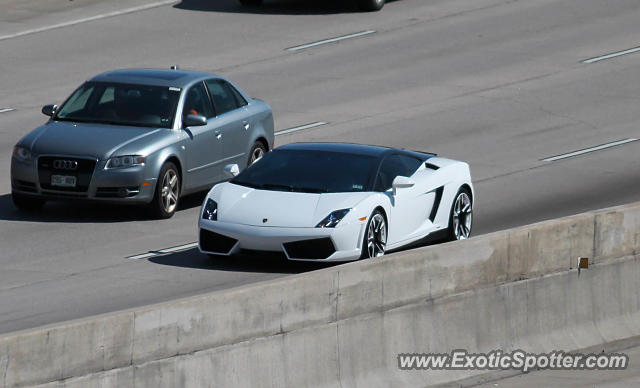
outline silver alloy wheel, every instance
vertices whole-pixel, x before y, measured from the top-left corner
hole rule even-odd
[[[370,221],[367,233],[367,253],[369,258],[384,256],[387,239],[387,231],[385,219],[380,213],[376,213]]]
[[[177,205],[178,200],[179,188],[179,181],[178,176],[175,170],[169,168],[165,173],[162,182],[162,190],[161,194],[162,198],[162,202],[165,212],[172,213],[175,209]]]
[[[472,224],[472,216],[473,218],[471,201],[467,193],[463,192],[457,196],[454,204],[452,218],[453,216],[453,230],[456,240],[467,239],[470,235]]]
[[[264,151],[261,146],[260,148],[258,145],[253,151],[251,155],[250,164],[250,165],[254,163],[260,159],[264,156]]]

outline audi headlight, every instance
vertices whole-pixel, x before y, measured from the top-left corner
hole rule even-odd
[[[139,166],[144,165],[145,161],[146,161],[146,157],[139,155],[129,155],[125,156],[121,156],[110,158],[107,162],[105,168],[106,169],[126,168],[135,166]]]
[[[337,210],[332,212],[319,223],[315,226],[318,228],[334,228],[346,215],[351,209],[343,209]]]
[[[13,150],[13,156],[17,159],[23,161],[28,161],[32,159],[32,155],[30,150],[24,147],[20,146],[15,146]]]
[[[217,203],[211,199],[207,199],[207,200],[202,213],[202,218],[205,219],[212,221],[216,221],[217,219]]]

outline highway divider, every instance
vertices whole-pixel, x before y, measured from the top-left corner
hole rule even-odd
[[[637,203],[544,222],[460,241],[395,253],[378,260],[362,261],[241,287],[0,336],[0,387],[28,386],[63,387],[117,386],[192,387],[350,387],[427,386],[461,381],[467,384],[506,373],[471,370],[445,371],[399,370],[397,356],[401,353],[447,353],[457,348],[473,352],[522,349],[531,353],[558,350],[611,349],[637,343],[640,336],[640,261],[637,257],[640,226],[640,204]],[[590,268],[578,274],[576,268],[578,256],[590,257]]]

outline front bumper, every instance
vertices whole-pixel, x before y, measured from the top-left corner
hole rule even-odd
[[[199,224],[199,248],[202,253],[228,256],[241,253],[245,251],[263,251],[283,253],[289,260],[325,262],[357,260],[360,256],[366,221],[358,221],[332,228],[295,228],[254,226],[207,220],[201,218]]]
[[[50,166],[44,167],[42,161],[50,156],[40,156],[30,161],[22,161],[12,158],[11,167],[11,176],[12,192],[24,195],[51,200],[92,200],[108,202],[140,204],[141,203],[149,203],[153,198],[157,179],[152,172],[147,171],[147,166],[139,166],[123,169],[104,170],[106,161],[99,161],[72,156],[53,156],[61,158],[82,160],[87,170],[79,171],[72,171],[56,170]],[[64,188],[50,186],[50,178],[52,174],[77,176],[78,185],[74,188]]]

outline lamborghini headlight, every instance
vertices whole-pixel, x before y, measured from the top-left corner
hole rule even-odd
[[[216,221],[217,219],[217,203],[211,199],[209,198],[206,202],[204,206],[202,214],[202,218],[205,219],[212,221]]]
[[[343,209],[337,210],[331,213],[316,225],[317,228],[334,228],[346,215],[351,209]]]

